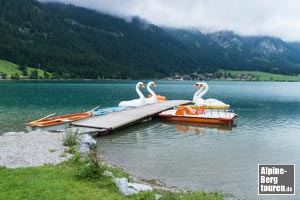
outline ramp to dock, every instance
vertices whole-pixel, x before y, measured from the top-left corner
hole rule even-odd
[[[185,100],[168,100],[168,101],[147,105],[130,109],[117,112],[110,113],[105,115],[98,116],[90,118],[76,122],[71,123],[71,125],[76,127],[91,128],[97,129],[101,132],[109,132],[115,130],[132,125],[139,122],[157,115],[161,112],[172,108],[176,106],[184,105],[192,102],[191,101]]]

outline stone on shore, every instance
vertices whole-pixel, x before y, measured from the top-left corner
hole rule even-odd
[[[84,134],[80,136],[80,147],[79,152],[86,153],[90,151],[92,146],[95,145],[96,145],[97,141],[94,138],[87,134]]]
[[[103,176],[114,177],[113,173],[107,170],[105,170],[102,174]]]
[[[129,195],[145,191],[151,191],[154,189],[150,186],[138,183],[129,183],[127,178],[113,178],[113,180],[119,189],[120,192],[125,195]]]

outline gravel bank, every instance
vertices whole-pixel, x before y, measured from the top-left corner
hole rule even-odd
[[[25,167],[36,166],[40,166],[46,164],[54,164],[62,162],[68,160],[72,155],[64,153],[67,148],[62,145],[62,133],[56,133],[44,132],[38,131],[40,132],[32,132],[28,133],[20,132],[16,132],[6,133],[0,136],[0,166],[4,166],[10,168]]]

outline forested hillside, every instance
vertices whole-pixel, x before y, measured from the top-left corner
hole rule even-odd
[[[278,38],[263,36],[249,36],[245,37],[237,35],[230,31],[223,31],[206,34],[194,30],[186,31],[188,30],[166,29],[166,31],[174,38],[180,41],[190,49],[196,52],[203,64],[209,68],[213,65],[220,69],[244,70],[261,71],[282,74],[299,74],[300,70],[300,43],[287,43]]]
[[[54,72],[60,75],[64,76],[88,78],[125,78],[158,77],[176,71],[187,71],[185,68],[192,70],[197,67],[197,60],[193,57],[188,49],[156,26],[145,24],[135,17],[129,23],[122,19],[116,18],[89,10],[72,6],[51,3],[45,4],[41,4],[32,0],[13,0],[11,1],[1,0],[0,52],[0,58],[9,60],[21,65],[26,65],[36,67],[40,67],[50,72]]]
[[[55,3],[42,3],[32,0],[0,0],[0,59],[11,61],[19,65],[43,69],[51,73],[54,78],[74,78],[160,78],[174,73],[213,72],[220,68],[227,69],[239,69],[271,71],[278,73],[292,74],[300,72],[299,61],[299,49],[288,46],[278,53],[265,54],[258,51],[249,53],[251,46],[246,46],[242,52],[237,49],[227,47],[226,42],[212,35],[205,35],[199,32],[164,29],[148,23],[136,17],[129,19],[122,19],[83,8]],[[232,44],[232,38],[228,43]]]

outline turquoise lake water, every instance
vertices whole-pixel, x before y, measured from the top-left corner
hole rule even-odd
[[[195,190],[218,191],[228,194],[240,199],[300,199],[300,179],[299,175],[300,159],[300,83],[254,82],[208,82],[210,89],[205,98],[216,98],[229,104],[239,116],[236,120],[237,126],[232,128],[216,127],[203,127],[181,124],[169,123],[159,119],[122,130],[112,135],[98,138],[99,150],[105,152],[107,162],[120,166],[132,174],[149,179],[157,179],[171,186],[173,185]],[[54,113],[61,114],[87,111],[99,105],[103,107],[115,106],[122,100],[137,98],[134,87],[137,81],[40,81],[34,82],[28,81],[24,82],[0,82],[0,133],[14,131],[25,131],[23,123]],[[296,196],[257,196],[257,163],[274,164],[296,164]],[[185,81],[177,82],[157,81],[156,92],[171,99],[191,99],[195,91],[193,87],[194,82]]]

